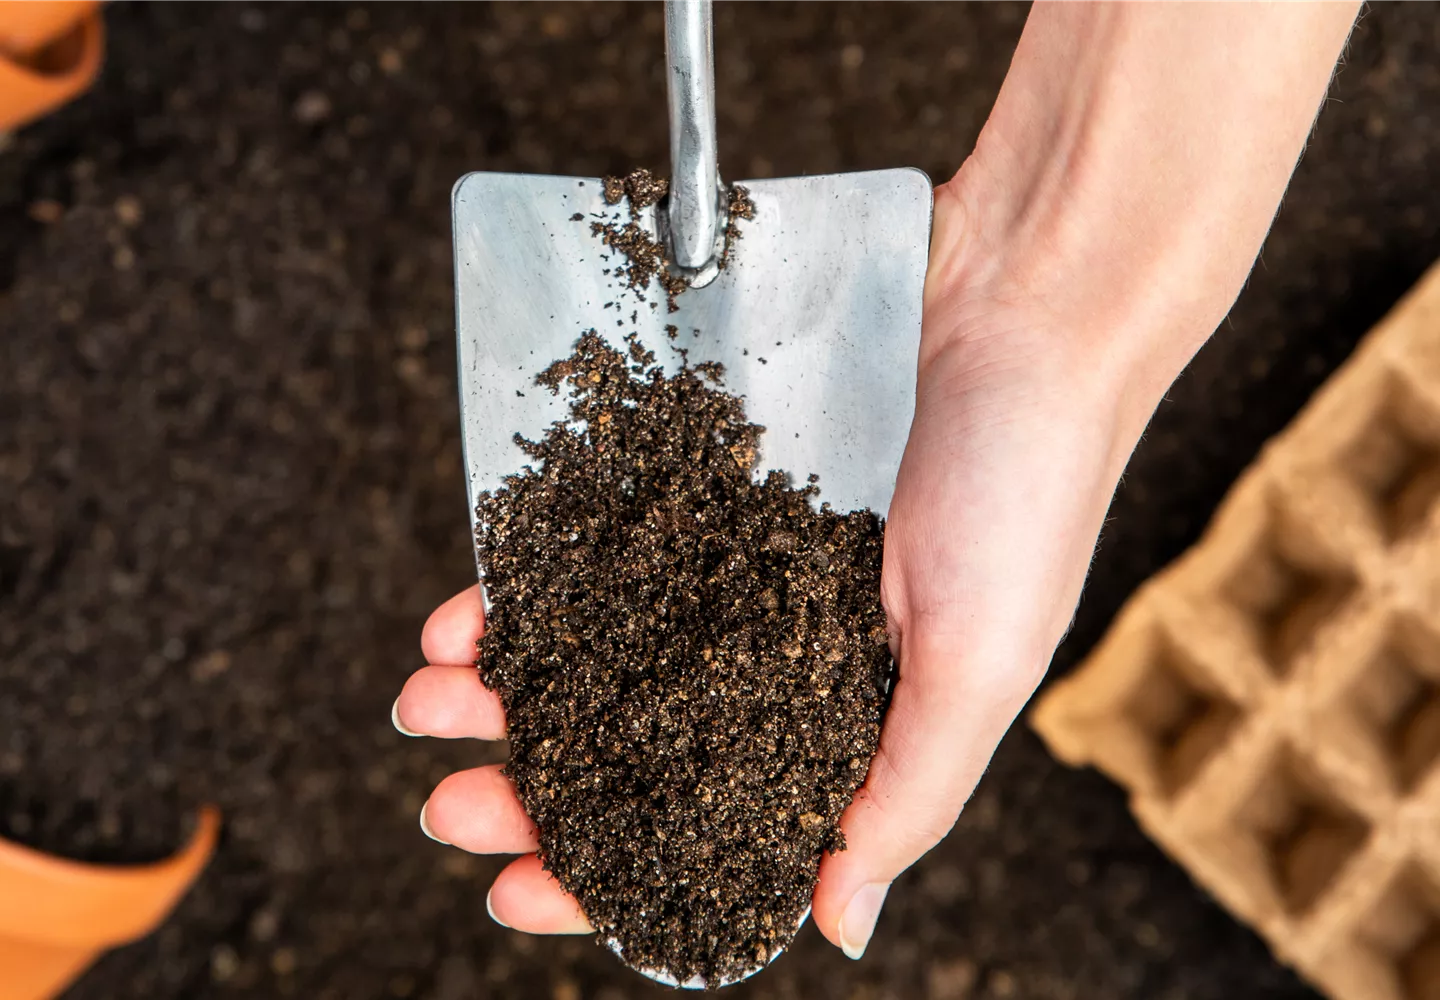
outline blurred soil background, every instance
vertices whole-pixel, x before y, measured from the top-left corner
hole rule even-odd
[[[474,169],[590,175],[667,162],[660,4],[252,5],[113,5],[107,66],[93,94],[7,140],[0,158],[0,834],[85,857],[134,861],[171,850],[195,804],[215,800],[228,818],[221,850],[202,880],[159,934],[105,958],[69,994],[76,1000],[254,997],[613,1000],[663,996],[584,939],[541,940],[500,929],[485,916],[485,886],[500,864],[427,841],[415,822],[421,802],[441,776],[504,752],[473,744],[407,740],[389,726],[390,703],[419,659],[418,630],[430,608],[473,580],[457,423],[448,204],[452,181]],[[1136,455],[1113,511],[1073,633],[1055,660],[1056,676],[1083,657],[1132,588],[1194,541],[1230,481],[1440,252],[1440,20],[1431,4],[1377,5],[1366,12],[1259,266],[1229,320],[1172,391]],[[952,836],[897,884],[866,959],[850,963],[810,928],[767,973],[727,994],[739,998],[1125,998],[1211,1000],[1313,997],[1137,831],[1119,791],[1093,773],[1063,770],[1024,727],[1012,732]],[[728,179],[916,164],[943,181],[963,161],[987,115],[1027,12],[1020,4],[720,4],[716,28],[722,170]]]

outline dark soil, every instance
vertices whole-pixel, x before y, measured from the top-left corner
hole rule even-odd
[[[623,199],[627,203],[632,218],[636,218],[646,208],[656,204],[668,193],[668,181],[654,176],[650,171],[642,167],[633,170],[622,176],[606,176],[603,180],[604,198],[609,205],[618,205]]]
[[[506,769],[539,833],[542,861],[586,912],[601,941],[617,947],[627,964],[714,986],[741,978],[789,944],[812,897],[821,852],[844,848],[838,822],[876,750],[891,666],[879,589],[884,531],[874,513],[813,510],[814,484],[795,490],[778,469],[752,483],[762,428],[745,420],[743,402],[716,387],[724,373],[712,363],[668,377],[632,335],[628,358],[591,332],[537,380],[554,392],[569,387],[570,417],[524,448],[534,463],[477,503],[477,550],[491,600],[479,663],[482,678],[504,701],[512,755]]]
[[[668,997],[582,939],[544,940],[499,929],[485,915],[485,885],[502,864],[426,841],[415,820],[434,783],[452,770],[502,758],[503,748],[400,737],[387,717],[403,679],[420,664],[417,635],[427,613],[475,577],[458,437],[448,192],[456,177],[475,169],[595,176],[667,164],[660,4],[108,4],[109,60],[96,90],[59,114],[12,137],[0,163],[0,796],[60,819],[43,835],[59,844],[145,857],[172,849],[194,804],[218,801],[227,823],[216,860],[164,929],[103,959],[68,995],[73,1000],[184,1000],[210,998],[615,1000]],[[1440,20],[1428,4],[1374,4],[1361,22],[1258,266],[1228,320],[1169,394],[1127,471],[1075,622],[1051,673],[1064,674],[1092,646],[1129,592],[1196,538],[1227,485],[1440,252]],[[738,1000],[1072,1000],[1298,1000],[1315,996],[1138,832],[1119,790],[1092,772],[1061,768],[1022,725],[1010,734],[952,835],[894,886],[866,958],[850,963],[809,927],[764,974],[727,992]],[[716,32],[721,172],[729,180],[912,164],[943,180],[965,159],[994,99],[1026,12],[1013,4],[717,4]]]
[[[665,245],[636,221],[623,221],[590,221],[591,232],[613,251],[609,259],[622,258],[624,263],[615,262],[611,269],[624,280],[624,285],[636,293],[641,302],[650,302],[644,294],[654,281],[665,296],[669,313],[679,311],[675,299],[687,289],[688,285],[682,277],[669,270]]]
[[[735,242],[741,238],[743,231],[738,223],[742,220],[750,221],[754,219],[755,207],[750,198],[748,189],[742,185],[734,184],[728,190],[724,232],[724,245],[718,265],[721,271],[727,266],[735,249]]]
[[[158,815],[144,815],[117,796],[57,796],[43,783],[43,775],[22,773],[0,785],[0,835],[9,841],[65,857],[101,864],[131,864],[158,861],[183,840],[189,829],[181,803],[171,800],[152,807]]]
[[[605,271],[614,271],[643,302],[648,302],[644,294],[654,280],[664,292],[669,312],[679,311],[675,299],[689,287],[684,277],[672,270],[664,244],[649,233],[636,221],[642,209],[658,203],[666,196],[668,181],[654,177],[646,168],[637,168],[622,176],[606,176],[603,180],[605,201],[612,206],[625,201],[629,210],[629,222],[614,218],[590,222],[591,232],[625,261]],[[740,220],[753,220],[755,208],[747,189],[739,184],[728,187],[724,227],[724,241],[717,265],[722,271],[728,264],[736,243],[741,237]],[[583,221],[585,217],[577,213],[571,221]],[[673,327],[667,328],[674,340]]]

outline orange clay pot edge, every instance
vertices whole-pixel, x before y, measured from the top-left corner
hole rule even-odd
[[[93,962],[99,953],[75,950],[23,941],[15,941],[0,936],[0,1000],[53,1000]]]
[[[42,47],[67,33],[74,25],[100,8],[99,0],[0,0],[0,54],[14,54],[31,52]]]
[[[124,866],[93,865],[55,857],[0,839],[0,937],[78,949],[97,950],[142,936],[163,919],[212,856],[218,835],[219,811],[207,805],[199,811],[196,830],[183,848],[169,858],[150,865]]]
[[[41,116],[77,96],[88,88],[98,74],[104,49],[103,21],[97,10],[81,21],[79,27],[82,32],[82,52],[76,64],[62,73],[54,74],[37,73],[0,53],[0,131],[16,128]]]

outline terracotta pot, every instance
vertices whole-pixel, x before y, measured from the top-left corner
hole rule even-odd
[[[99,70],[103,48],[103,28],[97,0],[0,0],[0,131],[7,131],[34,119],[72,99],[90,86]]]
[[[99,7],[99,0],[4,0],[0,5],[0,51],[9,54],[23,54],[40,48],[67,32]]]
[[[219,826],[219,812],[210,806],[200,810],[196,831],[178,854],[155,864],[135,866],[107,866],[87,864],[56,858],[0,839],[0,1000],[46,1000],[58,994],[108,948],[143,937],[163,920],[207,863],[214,850]]]

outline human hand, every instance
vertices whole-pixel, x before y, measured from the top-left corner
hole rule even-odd
[[[927,347],[921,361],[915,419],[888,522],[882,591],[900,670],[878,755],[844,822],[849,850],[823,859],[813,914],[821,930],[854,957],[862,951],[889,881],[948,831],[1006,728],[1040,677],[1074,607],[1101,519],[1128,449],[1117,445],[1116,393],[1078,353],[1055,349],[1025,305],[978,307],[975,293],[932,280],[925,313]],[[488,898],[492,915],[507,926],[542,934],[588,931],[581,910],[537,864],[538,839],[508,780],[492,765],[452,775],[435,788],[421,819],[430,836],[470,851],[528,855],[503,870]],[[409,679],[396,705],[396,722],[412,732],[441,737],[503,738],[504,718],[498,698],[482,686],[472,661],[484,627],[479,590],[473,587],[444,604],[427,623],[421,641],[428,665]],[[959,245],[964,215],[952,186],[941,188],[936,206],[935,275],[950,261],[948,247]]]
[[[1355,12],[1355,3],[1318,5],[1035,5],[1006,83],[975,153],[954,180],[938,188],[913,425],[889,515],[882,589],[900,673],[876,758],[842,823],[849,849],[823,858],[812,911],[821,932],[853,958],[865,950],[890,881],[945,836],[1003,735],[1037,684],[1073,613],[1106,508],[1131,449],[1166,387],[1227,312],[1259,250]],[[538,864],[536,833],[498,767],[453,774],[437,787],[421,815],[427,834],[472,852],[526,855],[502,871],[488,896],[491,915],[508,927],[536,933],[587,933],[585,915]],[[471,588],[436,610],[421,638],[428,665],[410,678],[395,706],[395,724],[413,735],[498,739],[503,735],[503,710],[472,666],[484,623],[478,588]]]
[[[900,670],[877,758],[843,822],[849,850],[823,859],[813,914],[822,931],[854,958],[862,952],[889,882],[948,831],[1002,735],[1039,680],[1075,604],[1103,514],[1137,428],[1124,424],[1114,404],[1119,395],[1080,350],[1058,349],[1040,317],[1025,304],[980,304],[977,291],[934,279],[928,287],[916,413],[887,527],[882,593]],[[451,775],[436,788],[422,814],[422,826],[435,839],[478,853],[525,854],[500,874],[489,896],[490,913],[506,926],[537,933],[578,933],[590,930],[581,910],[539,866],[537,836],[508,780],[492,765]],[[498,697],[484,688],[472,663],[484,626],[479,589],[473,586],[435,611],[421,637],[427,665],[408,680],[394,709],[401,731],[442,737],[503,738],[504,716]],[[934,275],[942,273],[961,237],[965,216],[954,186],[945,186],[937,198]]]
[[[898,671],[878,753],[842,824],[848,850],[822,858],[812,916],[824,934],[853,959],[863,954],[891,881],[948,834],[1003,736],[1038,684],[1070,623],[1111,496],[1150,407],[1134,399],[1135,388],[1116,383],[1120,373],[1094,362],[1088,343],[1066,335],[1041,303],[1009,288],[1002,292],[942,278],[947,264],[968,235],[957,184],[937,190],[934,243],[914,418],[886,525],[882,594]]]
[[[505,926],[535,934],[588,934],[592,929],[578,905],[539,864],[537,831],[523,810],[514,787],[497,764],[459,772],[444,779],[432,793],[419,815],[422,830],[433,839],[474,853],[523,855],[500,872],[486,897],[490,916]],[[427,664],[408,679],[392,710],[392,722],[405,735],[496,740],[504,738],[504,711],[498,696],[482,685],[475,664],[476,646],[485,632],[481,590],[477,584],[450,599],[432,614],[422,631],[421,646]]]
[[[1182,6],[1036,3],[978,148],[953,181],[938,189],[918,372],[916,412],[887,523],[882,591],[899,672],[877,755],[842,824],[849,849],[823,859],[812,911],[821,932],[853,958],[864,952],[891,881],[947,835],[1012,720],[1034,691],[1073,615],[1106,509],[1133,447],[1164,391],[1227,312],[1256,258],[1355,13],[1355,4]]]

